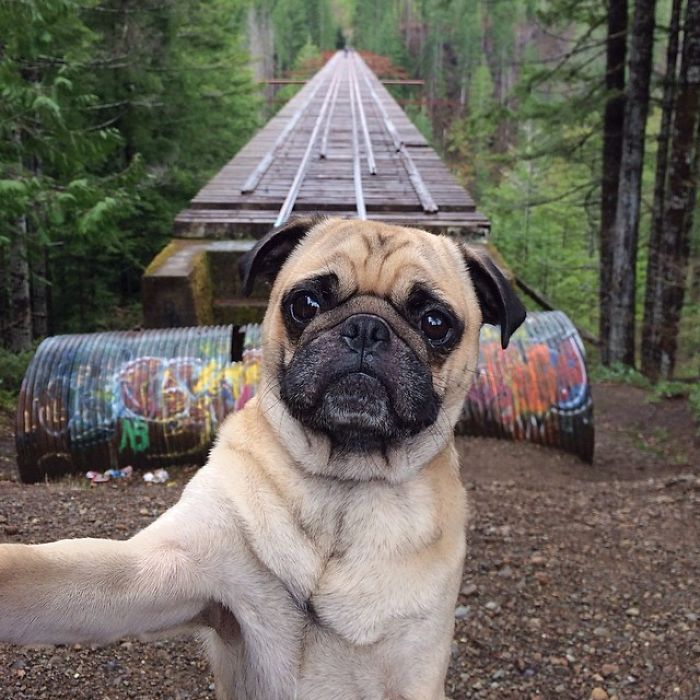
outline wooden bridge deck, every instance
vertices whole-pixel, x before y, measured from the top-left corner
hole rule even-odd
[[[357,217],[409,224],[433,230],[458,230],[479,234],[488,231],[488,220],[477,212],[473,200],[456,181],[442,161],[358,54],[338,52],[264,128],[201,190],[175,221],[175,235],[186,238],[258,236],[294,213],[316,211],[344,217]]]

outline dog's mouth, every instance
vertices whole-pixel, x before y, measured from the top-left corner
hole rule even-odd
[[[362,430],[385,437],[396,418],[392,414],[391,402],[387,389],[381,380],[363,371],[355,371],[342,376],[331,383],[323,394],[319,408],[320,414],[331,429],[335,431],[342,430],[358,431]]]
[[[385,378],[360,370],[355,369],[341,374],[336,373],[319,393],[313,405],[303,405],[283,393],[283,397],[291,412],[302,424],[329,437],[334,447],[343,452],[362,453],[385,450],[409,437],[418,433],[433,422],[437,413],[437,405],[427,401],[420,415],[409,421],[402,418],[395,407],[397,388],[390,385]]]

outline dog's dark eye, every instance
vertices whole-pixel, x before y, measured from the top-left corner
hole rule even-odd
[[[316,295],[312,292],[306,291],[299,291],[292,299],[289,307],[292,318],[297,322],[301,324],[307,324],[315,317],[320,310],[320,302]]]
[[[431,310],[423,315],[420,323],[421,329],[424,334],[433,345],[439,345],[445,342],[450,336],[453,327],[451,321],[447,315],[437,310]]]

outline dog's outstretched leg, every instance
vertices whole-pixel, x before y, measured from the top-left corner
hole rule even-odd
[[[212,539],[201,531],[206,525],[192,525],[189,503],[182,501],[158,520],[129,540],[75,539],[37,545],[0,544],[0,640],[17,643],[108,642],[124,636],[159,632],[188,623],[205,608],[212,596],[211,586],[206,577],[207,559],[214,555],[211,546]]]

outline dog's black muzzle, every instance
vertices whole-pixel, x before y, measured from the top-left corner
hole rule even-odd
[[[294,417],[306,426],[329,436],[337,446],[348,451],[359,452],[385,448],[419,432],[433,423],[437,417],[440,401],[434,390],[430,368],[396,332],[389,321],[375,313],[358,312],[345,316],[329,327],[316,332],[305,342],[303,337],[289,364],[279,370],[280,395]]]

